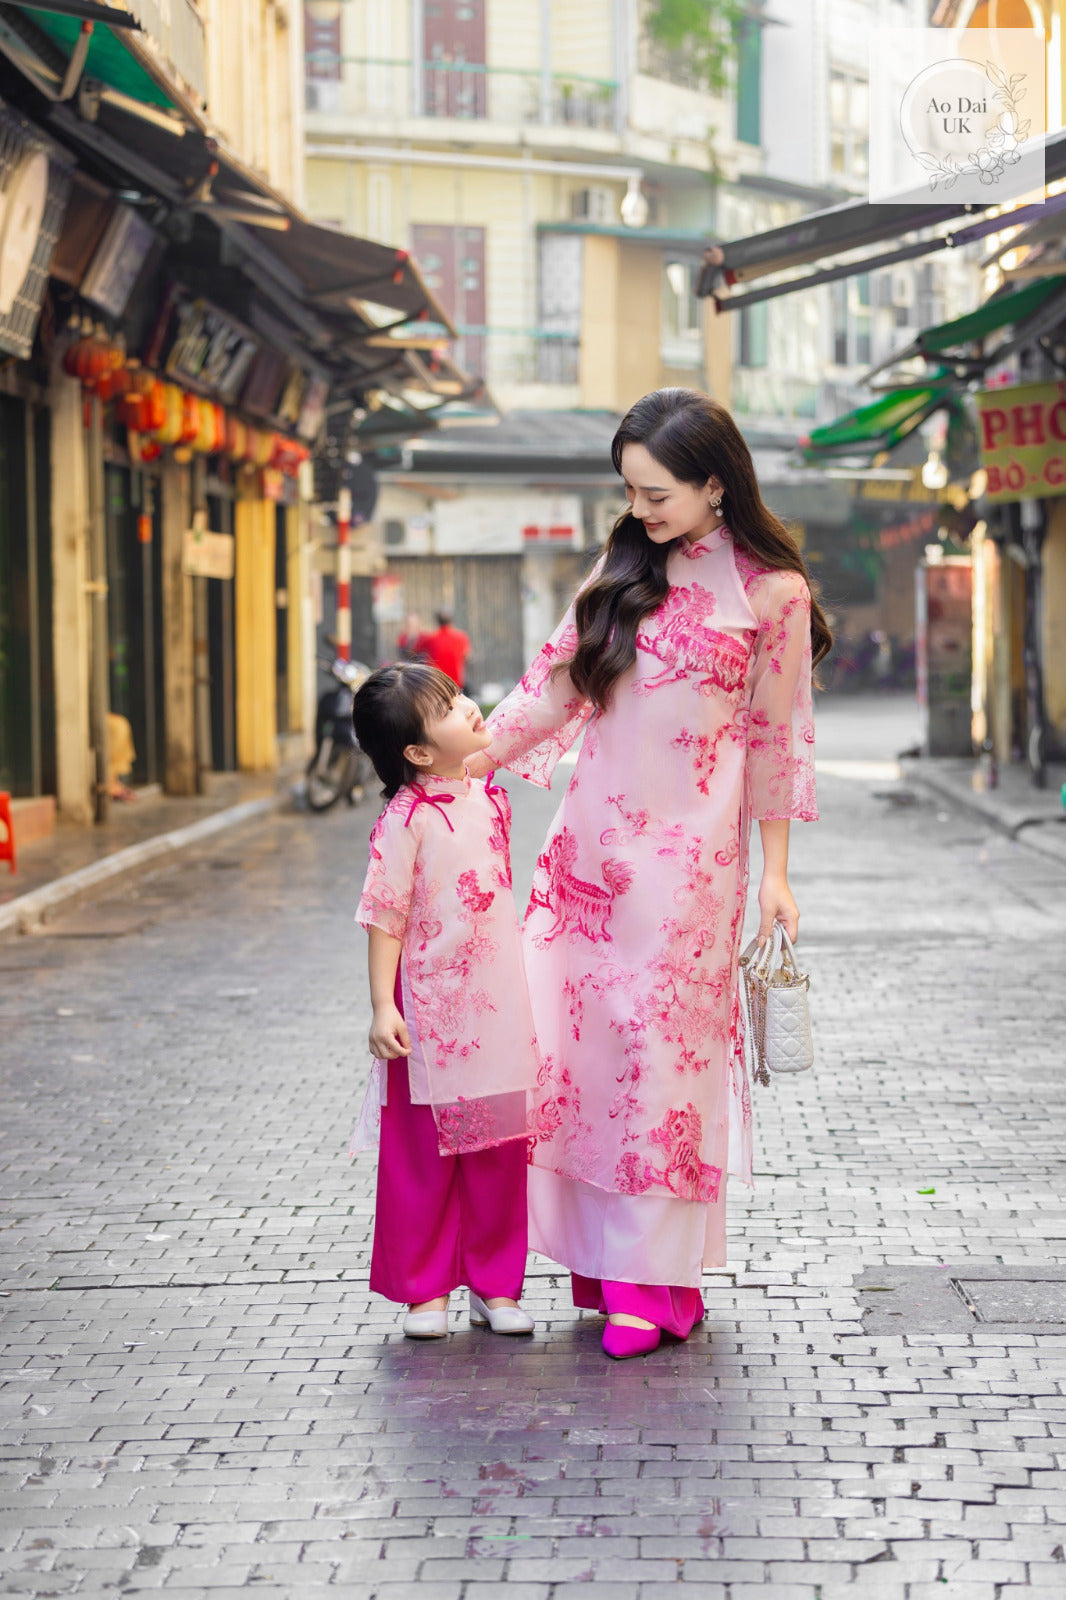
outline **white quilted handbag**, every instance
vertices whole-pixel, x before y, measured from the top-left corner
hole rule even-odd
[[[809,976],[799,970],[794,947],[782,924],[775,922],[773,931],[760,952],[756,938],[746,947],[739,960],[739,993],[743,1017],[745,1059],[751,1079],[767,1086],[773,1073],[790,1073],[808,1070],[813,1064],[814,1054],[808,1002]]]

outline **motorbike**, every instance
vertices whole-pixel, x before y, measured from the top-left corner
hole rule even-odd
[[[354,694],[370,674],[371,669],[362,662],[338,659],[320,663],[336,681],[321,694],[317,708],[315,732],[316,748],[306,770],[306,797],[309,808],[316,812],[326,812],[343,796],[351,806],[363,800],[366,783],[371,779],[372,769],[369,761],[357,744],[352,723],[352,707]]]

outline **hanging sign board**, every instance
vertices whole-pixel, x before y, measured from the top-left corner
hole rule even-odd
[[[80,287],[80,295],[116,319],[123,315],[142,269],[157,238],[155,231],[130,207],[119,204],[113,212]]]
[[[184,537],[182,569],[187,576],[230,580],[234,577],[235,563],[235,540],[232,536],[196,527],[186,530]]]
[[[1042,498],[1066,494],[1066,382],[1025,385],[981,391],[974,396],[978,417],[981,460],[987,474],[986,498],[999,503],[1027,498]]]

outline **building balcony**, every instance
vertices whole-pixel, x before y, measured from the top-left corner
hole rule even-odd
[[[442,124],[463,123],[469,138],[478,123],[520,129],[539,127],[604,134],[616,133],[619,104],[616,83],[598,78],[456,62],[331,56],[308,53],[306,68],[306,108],[312,119],[320,118],[322,127],[336,128],[339,122],[363,125],[377,132],[399,133],[406,122],[439,122],[442,137],[452,137]]]

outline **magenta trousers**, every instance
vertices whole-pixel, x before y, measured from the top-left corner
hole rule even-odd
[[[605,1315],[616,1314],[632,1315],[655,1324],[668,1334],[680,1339],[687,1338],[693,1326],[704,1318],[705,1310],[699,1290],[693,1287],[638,1285],[589,1278],[572,1272],[572,1294],[575,1307],[597,1311]]]
[[[399,1057],[388,1064],[387,1102],[382,1109],[375,1223],[369,1288],[398,1303],[415,1304],[444,1296],[464,1284],[483,1298],[520,1298],[527,1256],[527,1143],[516,1139],[487,1150],[458,1155],[441,1155],[431,1107],[411,1104],[407,1060]]]

